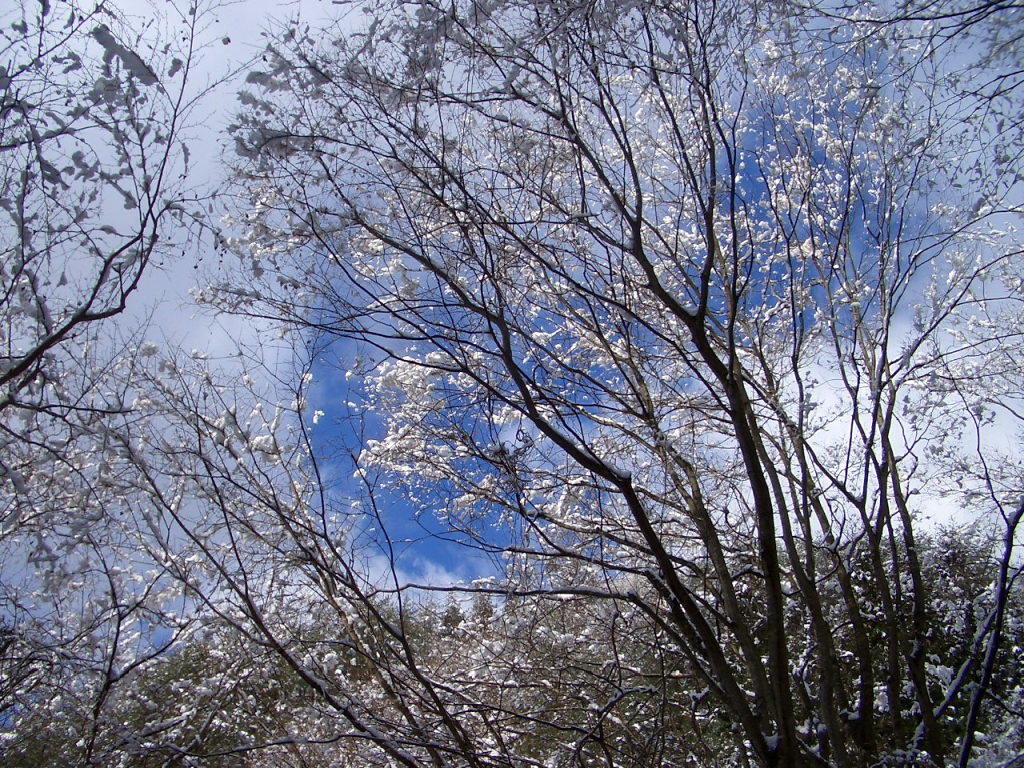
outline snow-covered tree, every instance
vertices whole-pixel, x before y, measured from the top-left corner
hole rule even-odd
[[[1021,256],[1016,230],[1022,198],[1019,146],[1020,88],[992,89],[1015,59],[962,54],[973,45],[1000,45],[992,36],[1017,10],[996,4],[987,24],[936,25],[942,6],[891,24],[885,7],[852,14],[742,1],[641,4],[432,3],[369,5],[370,24],[358,34],[287,27],[250,77],[235,133],[241,179],[251,198],[234,245],[252,279],[214,285],[203,297],[229,311],[276,318],[313,340],[319,366],[337,361],[362,388],[359,402],[321,405],[359,412],[368,426],[358,463],[375,488],[502,559],[505,595],[575,595],[628,607],[649,621],[645,665],[663,664],[659,692],[681,673],[689,689],[669,697],[723,723],[713,759],[765,765],[984,764],[1021,747],[1019,731],[989,729],[1020,704],[1013,677],[999,674],[1008,602],[1015,599],[1021,483],[1018,431]],[[937,623],[949,611],[923,544],[945,519],[988,532],[981,563],[990,577],[967,588],[957,609],[974,612],[958,646]],[[579,713],[551,717],[552,726],[582,730],[562,737],[562,760],[622,762],[588,717],[606,704],[580,701]],[[457,739],[465,725],[457,716],[437,765],[527,761],[508,744]],[[467,706],[482,730],[518,716],[539,722],[526,695]],[[621,686],[607,705],[628,734]],[[569,623],[564,642],[581,643],[583,629]],[[612,751],[588,753],[587,738]]]
[[[185,216],[178,185],[189,53],[128,30],[106,5],[91,15],[65,6],[26,6],[6,28],[2,77],[3,341],[0,464],[0,757],[27,765],[58,753],[70,764],[515,766],[802,765],[1009,765],[1024,749],[1024,611],[1020,591],[1022,323],[1020,56],[1015,4],[803,5],[701,0],[652,4],[372,0],[364,29],[284,26],[248,79],[234,131],[239,201],[225,245],[240,258],[196,297],[280,333],[232,365],[162,349],[110,324],[151,269],[168,225]],[[398,514],[488,560],[492,571],[468,585],[412,584],[391,528]],[[184,12],[186,49],[197,17]]]
[[[146,276],[186,245],[198,228],[185,202],[195,198],[184,139],[199,92],[192,79],[202,15],[194,7],[161,19],[153,14],[129,19],[110,3],[20,2],[0,11],[0,639],[0,762],[51,739],[74,745],[61,764],[97,764],[132,737],[107,712],[119,686],[170,644],[180,627],[181,593],[147,545],[152,521],[135,491],[142,465],[122,438],[139,419],[136,369],[150,353],[141,332],[116,323]]]

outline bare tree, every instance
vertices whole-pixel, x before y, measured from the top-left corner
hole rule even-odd
[[[134,370],[150,351],[141,344],[141,333],[115,324],[148,274],[197,232],[185,135],[201,89],[192,81],[204,14],[194,6],[168,16],[128,19],[112,4],[25,2],[3,10],[0,38],[0,624],[2,631],[0,754],[5,761],[45,759],[46,745],[73,744],[63,763],[87,765],[101,763],[130,736],[107,715],[119,685],[167,648],[180,630],[181,597],[166,578],[166,570],[149,557],[141,534],[149,535],[145,515],[131,495],[138,469],[118,447],[116,432],[138,419]]]
[[[992,138],[999,118],[961,100],[956,57],[919,47],[925,31],[847,20],[829,29],[808,14],[738,2],[643,5],[425,4],[380,4],[367,31],[333,37],[292,26],[251,76],[235,134],[249,205],[233,245],[251,274],[212,286],[203,298],[229,311],[276,319],[359,382],[365,433],[355,465],[371,518],[388,502],[437,518],[470,546],[501,558],[501,583],[465,590],[503,595],[502,609],[448,657],[419,638],[389,539],[382,539],[386,578],[372,578],[350,549],[367,541],[342,523],[302,415],[304,391],[273,417],[228,386],[202,383],[177,409],[181,432],[148,437],[177,484],[148,483],[154,503],[179,532],[162,540],[177,574],[223,619],[276,652],[321,704],[326,738],[365,740],[364,758],[413,765],[608,764],[967,765],[981,721],[1001,736],[983,746],[992,761],[1021,748],[1020,701],[1001,628],[1018,598],[1019,451],[995,449],[998,436],[1019,427],[1019,374],[1010,370],[1019,331],[1020,247],[1011,225],[1020,212],[1020,160]],[[999,575],[991,585],[964,578],[955,610],[937,589],[929,523],[955,513],[994,532],[976,561]],[[365,666],[369,686],[335,670],[339,648]],[[971,615],[977,632],[942,633],[937,619]],[[161,396],[168,420],[186,376]],[[584,616],[603,616],[589,643]],[[307,620],[320,609],[334,633]],[[183,494],[204,510],[180,511]]]

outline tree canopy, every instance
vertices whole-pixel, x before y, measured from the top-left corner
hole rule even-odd
[[[264,345],[227,365],[134,340],[84,379],[69,379],[76,323],[112,338],[104,319],[129,299],[171,203],[151,203],[124,246],[90,245],[92,299],[63,300],[63,320],[46,320],[50,295],[25,267],[4,295],[9,387],[3,413],[3,565],[1,754],[13,764],[57,748],[69,764],[465,766],[1015,766],[1024,752],[1024,615],[1020,579],[1022,349],[1022,46],[1018,3],[764,4],[735,0],[627,4],[374,0],[332,27],[284,23],[245,79],[231,132],[234,203],[218,230],[226,265],[194,292],[201,307],[268,328]],[[98,176],[127,201],[156,185],[148,139],[170,154],[176,101],[149,117],[166,78],[105,26],[87,26],[83,43],[96,50],[99,78],[130,85],[72,114],[120,108],[137,131],[121,166],[141,171]],[[409,579],[399,518],[422,520],[424,536],[455,543],[480,562],[478,580],[456,583]],[[5,175],[23,197],[50,189],[42,159]],[[55,278],[64,245],[36,248],[55,290],[84,283]],[[51,237],[93,219],[56,218]],[[9,253],[29,253],[35,241],[12,238]],[[81,210],[101,221],[108,210],[91,202]]]

